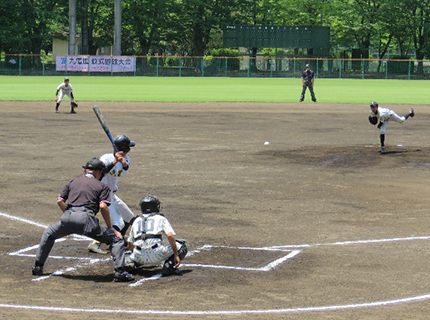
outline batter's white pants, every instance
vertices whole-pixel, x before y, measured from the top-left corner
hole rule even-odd
[[[389,119],[385,120],[385,121],[381,127],[380,130],[380,134],[385,134],[388,122],[388,121],[392,119],[393,120],[399,123],[403,123],[406,119],[404,116],[400,116],[397,114],[392,110],[390,110],[389,115]]]
[[[57,103],[60,104],[64,96],[64,93],[60,90],[57,100]],[[68,95],[66,92],[66,94],[69,98],[71,102],[74,102],[74,99],[72,98],[70,92]]]
[[[163,245],[160,239],[148,239],[144,241],[140,239],[134,243],[134,248],[133,252],[130,256],[130,260],[132,260],[137,266],[148,265],[159,265],[173,255],[173,250],[169,243]],[[177,250],[179,251],[182,246],[180,242],[176,241]]]
[[[125,225],[124,221],[128,223],[130,222],[130,221],[134,216],[133,212],[129,208],[126,203],[113,193],[111,193],[111,203],[109,207],[111,221],[112,225],[116,226],[120,229],[119,230],[123,229]]]

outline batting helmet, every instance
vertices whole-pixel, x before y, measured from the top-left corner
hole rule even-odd
[[[86,169],[93,171],[104,171],[105,169],[105,165],[102,161],[95,157],[91,159],[90,159],[83,168]]]
[[[130,147],[134,147],[135,145],[135,141],[131,141],[129,137],[126,135],[119,135],[115,137],[114,141],[116,148],[117,146],[118,151],[122,151],[127,153],[130,151]]]
[[[379,105],[376,101],[372,101],[370,105],[370,107],[378,107]]]
[[[141,212],[145,214],[146,213],[159,212],[160,210],[161,204],[157,197],[156,197],[149,194],[147,195],[145,195],[141,200],[139,204],[141,209]]]

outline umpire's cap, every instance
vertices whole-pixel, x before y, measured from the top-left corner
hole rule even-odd
[[[95,157],[91,159],[90,159],[83,168],[86,169],[93,171],[104,171],[105,169],[105,165],[102,161]]]

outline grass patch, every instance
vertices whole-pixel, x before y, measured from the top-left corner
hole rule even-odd
[[[298,102],[301,90],[301,78],[209,78],[149,77],[127,77],[71,76],[70,81],[73,86],[75,98],[79,101],[154,101],[175,102],[179,101],[200,102],[230,101],[257,102]],[[363,104],[375,100],[382,104],[428,104],[430,96],[430,82],[417,80],[378,80],[344,79],[316,79],[315,84],[315,93],[319,102],[334,103],[352,103]],[[56,88],[62,81],[64,77],[0,76],[0,100],[54,101]],[[305,101],[311,101],[308,91]]]

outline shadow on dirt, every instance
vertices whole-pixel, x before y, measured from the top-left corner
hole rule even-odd
[[[100,275],[75,275],[63,274],[58,276],[71,280],[88,281],[104,283],[105,282],[112,282],[113,280],[113,274],[111,275],[102,276]]]

